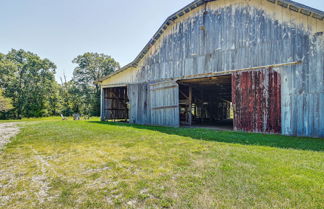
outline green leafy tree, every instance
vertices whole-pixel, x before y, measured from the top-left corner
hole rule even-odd
[[[106,76],[112,73],[120,67],[119,63],[110,56],[102,54],[94,53],[86,53],[79,56],[73,60],[73,63],[79,65],[74,69],[73,76],[73,81],[79,91],[74,90],[74,93],[79,95],[82,104],[80,107],[81,111],[86,114],[99,115],[100,113],[100,87],[98,84],[94,84],[94,82],[105,76]]]
[[[99,115],[100,97],[100,86],[93,82],[113,72],[119,68],[119,64],[111,57],[103,54],[93,53],[86,53],[77,57],[72,62],[78,65],[74,70],[73,79],[70,81],[64,81],[61,85],[56,82],[54,77],[56,67],[54,63],[47,59],[42,59],[37,55],[27,51],[13,49],[6,54],[0,54],[0,80],[1,96],[1,111],[7,111],[6,113],[1,112],[0,117],[5,118],[39,117],[63,114],[67,116],[77,113],[92,115]]]
[[[49,108],[48,100],[52,97],[49,93],[55,86],[56,81],[54,76],[56,67],[55,64],[47,59],[41,59],[38,55],[22,50],[16,50],[12,49],[8,54],[0,56],[0,86],[5,90],[4,92],[5,96],[12,99],[14,108],[12,112],[16,118],[27,117],[38,117],[50,115],[51,111],[47,108]]]
[[[9,98],[4,97],[3,95],[3,91],[4,90],[0,89],[0,112],[6,112],[12,109],[13,109],[12,102],[13,101]]]
[[[48,111],[48,115],[52,115],[51,116],[55,115],[59,115],[62,111],[62,98],[60,94],[60,89],[62,88],[57,82],[53,82],[52,87],[53,88],[50,88],[47,94],[47,99],[45,104],[46,108]]]
[[[83,96],[80,92],[80,91],[77,87],[74,81],[64,81],[66,82],[62,83],[60,90],[61,100],[62,109],[61,113],[66,116],[70,116],[74,113],[84,113],[82,110],[82,96]]]

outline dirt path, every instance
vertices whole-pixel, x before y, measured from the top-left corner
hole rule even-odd
[[[16,125],[19,123],[0,123],[0,150],[8,143],[10,142],[10,138],[15,136],[19,131],[19,127]]]

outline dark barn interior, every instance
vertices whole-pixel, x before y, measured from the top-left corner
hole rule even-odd
[[[194,79],[188,80],[183,80],[179,81],[179,94],[180,116],[181,125],[185,126],[204,127],[213,127],[223,129],[233,129],[233,119],[232,96],[232,80],[231,75],[227,75],[223,76],[213,77]]]
[[[128,121],[129,117],[128,102],[129,102],[127,92],[127,87],[118,87],[114,88],[108,88],[104,89],[104,95],[105,103],[104,101],[105,106],[103,108],[104,114],[106,118],[107,119],[115,121]]]

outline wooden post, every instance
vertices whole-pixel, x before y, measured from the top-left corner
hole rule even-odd
[[[100,117],[101,121],[104,121],[104,94],[103,96],[104,92],[103,88],[101,88],[100,101]]]
[[[188,117],[189,115],[188,122],[191,127],[192,123],[192,86],[189,86],[189,96],[188,100],[189,112]]]

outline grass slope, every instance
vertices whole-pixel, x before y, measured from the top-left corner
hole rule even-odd
[[[232,132],[223,132],[201,129],[172,128],[137,126],[91,121],[61,121],[57,119],[39,121],[35,120],[23,122],[22,132],[0,153],[0,208],[144,208],[324,208],[324,139],[297,138],[272,135],[252,134]]]

